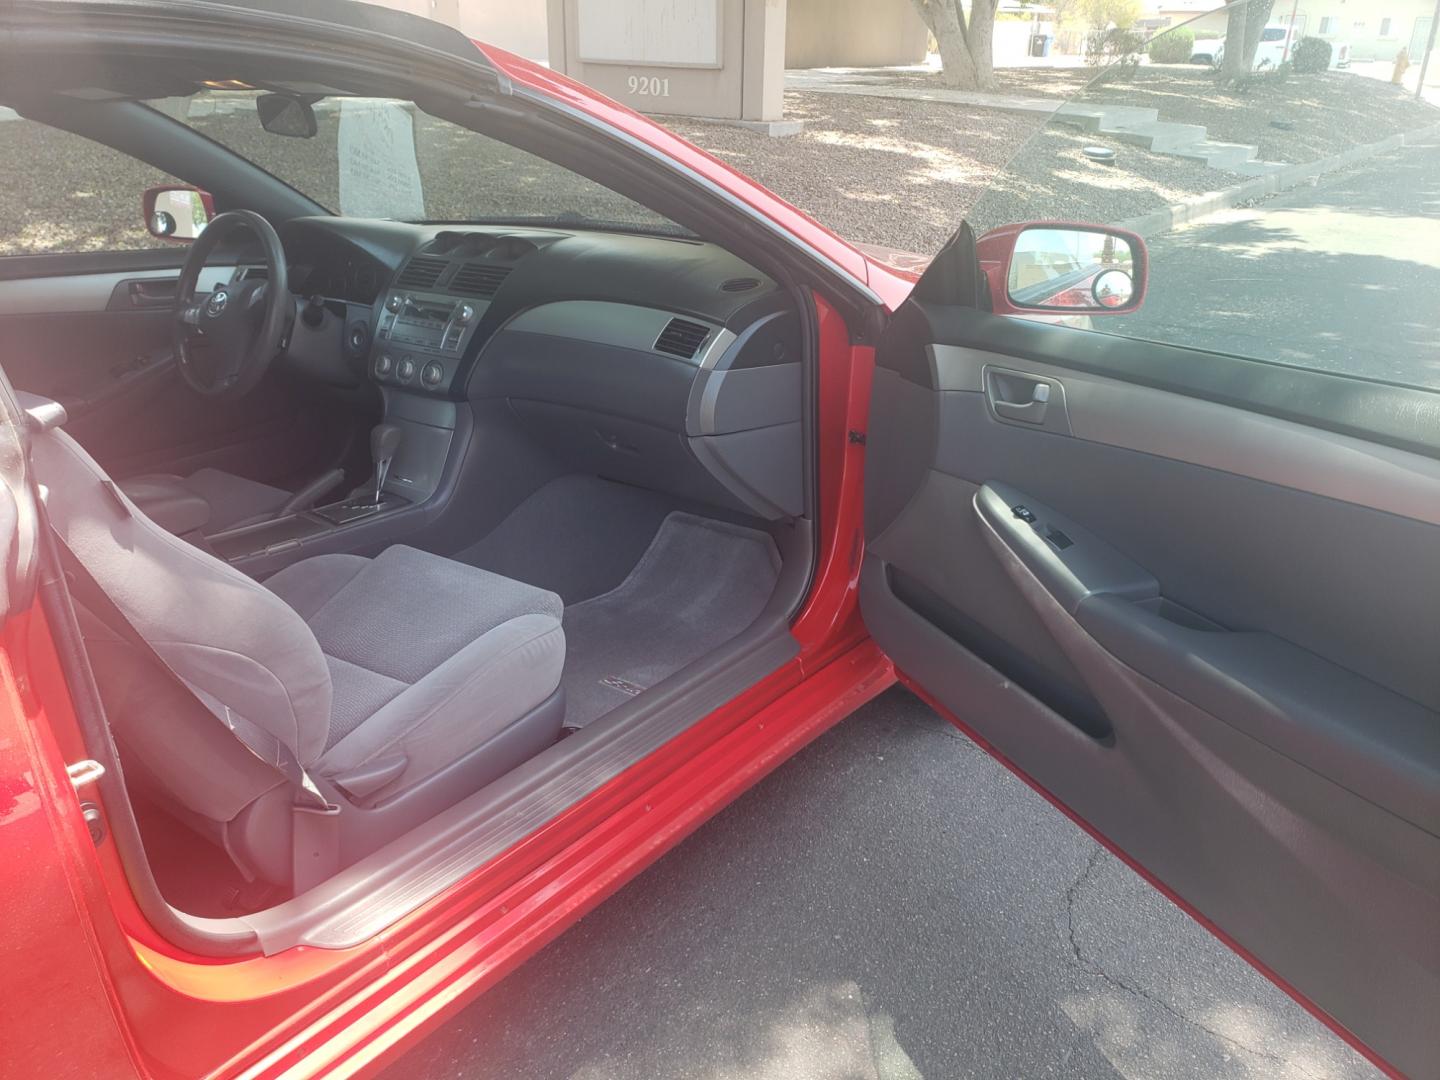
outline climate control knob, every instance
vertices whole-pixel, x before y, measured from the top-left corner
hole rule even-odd
[[[467,324],[472,321],[476,314],[475,309],[471,304],[463,303],[456,309],[455,316],[456,321],[462,324]]]
[[[387,353],[383,353],[375,360],[374,370],[376,375],[382,377],[389,375],[394,368],[394,361],[392,356]]]
[[[415,371],[415,364],[412,358],[407,355],[400,360],[396,370],[397,378],[402,382],[408,382],[414,377]]]
[[[403,306],[403,300],[399,294],[391,294],[386,301],[386,308],[393,313],[399,312]]]
[[[438,387],[444,379],[444,368],[438,363],[433,361],[426,364],[421,371],[421,380],[424,385],[431,388]]]

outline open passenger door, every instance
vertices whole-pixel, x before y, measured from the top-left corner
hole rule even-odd
[[[1440,1071],[1440,408],[1439,393],[990,314],[966,282],[1001,284],[962,230],[893,320],[878,348],[868,433],[862,611],[870,632],[909,683],[1099,834],[1251,959],[1392,1067],[1419,1078]]]

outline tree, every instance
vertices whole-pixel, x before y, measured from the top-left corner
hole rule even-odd
[[[1142,8],[1141,0],[1082,0],[1078,7],[1091,27],[1104,30],[1113,24],[1117,29],[1128,29],[1140,16]]]
[[[989,89],[993,84],[993,34],[995,13],[1000,0],[969,0],[968,15],[960,0],[912,0],[917,11],[935,38],[940,52],[944,80],[947,86],[964,89]]]
[[[1272,13],[1275,0],[1232,0],[1227,9],[1227,25],[1222,75],[1229,80],[1248,74],[1253,68],[1264,28]]]

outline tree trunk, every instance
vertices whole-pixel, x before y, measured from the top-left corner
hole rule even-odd
[[[989,89],[993,87],[993,36],[995,11],[998,6],[998,0],[972,0],[971,12],[967,34],[968,48],[975,70],[975,79],[978,89]]]
[[[1253,69],[1264,29],[1269,20],[1274,7],[1275,0],[1251,0],[1246,16],[1245,41],[1245,70],[1249,71]]]
[[[930,28],[936,39],[942,63],[942,76],[947,87],[963,89],[977,89],[980,85],[975,63],[967,45],[965,37],[958,24],[952,19],[939,19]]]
[[[968,22],[958,0],[913,0],[915,8],[936,39],[942,62],[942,76],[947,86],[960,89],[988,89],[992,84],[992,64],[993,20],[997,0],[972,0],[972,12]]]
[[[1225,39],[1225,54],[1222,66],[1222,75],[1228,80],[1248,73],[1245,52],[1247,13],[1247,5],[1242,2],[1233,2],[1227,9],[1227,25]]]

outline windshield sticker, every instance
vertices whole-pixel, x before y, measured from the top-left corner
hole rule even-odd
[[[423,220],[426,215],[414,137],[413,120],[408,109],[396,102],[360,99],[342,99],[338,132],[339,175],[338,180],[340,212],[349,216],[389,218],[399,220]]]

